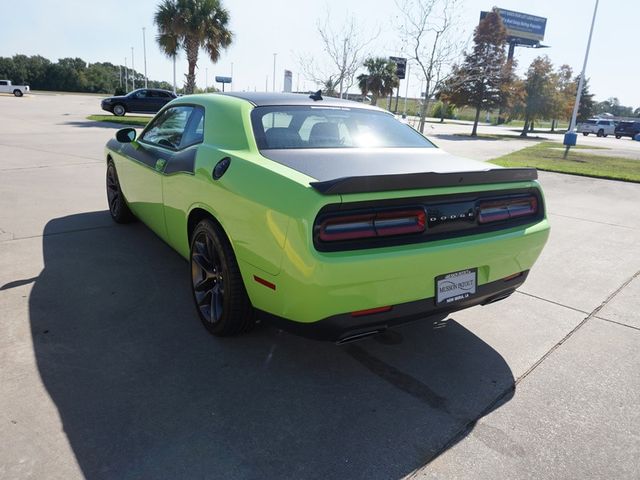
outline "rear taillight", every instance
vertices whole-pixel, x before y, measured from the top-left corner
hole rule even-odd
[[[517,218],[536,215],[538,211],[538,202],[536,197],[532,196],[527,197],[507,198],[503,199],[480,202],[478,209],[478,223],[483,224]]]
[[[320,224],[318,238],[324,242],[341,241],[367,238],[384,237],[425,232],[426,216],[424,209],[409,209],[398,211],[388,211],[354,215],[336,216],[326,219]]]

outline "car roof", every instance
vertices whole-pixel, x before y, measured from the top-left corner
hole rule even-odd
[[[255,106],[302,106],[331,107],[363,108],[375,110],[381,109],[363,103],[331,97],[324,97],[320,100],[313,100],[309,94],[264,92],[228,92],[217,94],[221,95],[233,97],[245,100],[251,103]]]

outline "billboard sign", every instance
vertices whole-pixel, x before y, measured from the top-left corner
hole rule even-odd
[[[514,11],[498,8],[501,17],[507,32],[507,36],[517,40],[524,40],[524,43],[535,43],[543,41],[546,27],[546,18],[536,16]],[[481,20],[485,17],[488,12],[481,12]]]
[[[405,78],[406,70],[407,59],[402,57],[396,57],[390,56],[389,59],[396,64],[396,73],[397,77],[401,80]]]
[[[216,76],[215,79],[216,82],[225,84],[226,83],[232,83],[232,79],[231,77],[223,76]]]

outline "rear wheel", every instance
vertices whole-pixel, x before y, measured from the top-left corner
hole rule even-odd
[[[255,323],[255,313],[247,294],[231,245],[222,231],[212,220],[204,219],[196,227],[192,236],[190,254],[192,289],[193,296],[197,311],[203,324],[211,334],[218,336],[229,336],[243,333],[251,329]]]
[[[597,133],[597,137],[603,137],[604,135],[604,131],[603,129],[599,129]]]
[[[135,219],[134,215],[130,210],[122,193],[114,163],[109,160],[107,168],[106,182],[107,196],[110,214],[115,222],[120,223],[129,223]]]
[[[113,111],[114,115],[119,116],[124,116],[126,112],[126,110],[124,106],[120,104],[116,104],[115,106],[114,104]]]
[[[617,135],[616,133],[615,137],[616,139],[620,139],[621,137],[621,135]]]
[[[21,90],[17,89],[16,88],[13,92],[14,96],[18,97],[22,97],[23,96],[23,92]]]
[[[583,132],[584,137],[585,136],[588,136],[590,134],[587,132]]]

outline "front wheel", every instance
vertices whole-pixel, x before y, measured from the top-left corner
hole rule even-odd
[[[604,132],[601,128],[599,131],[598,129],[597,136],[598,137],[602,137],[604,136]]]
[[[129,223],[135,219],[134,215],[130,210],[122,193],[114,163],[110,160],[107,167],[106,184],[108,205],[111,216],[116,223]]]
[[[120,104],[118,104],[113,107],[113,111],[114,115],[119,116],[124,116],[126,112],[126,110],[124,106]]]
[[[196,226],[192,236],[190,251],[192,290],[194,301],[200,318],[203,324],[211,334],[218,336],[229,336],[243,333],[251,329],[255,323],[255,313],[247,294],[231,245],[222,231],[212,220],[205,219]]]
[[[14,96],[17,97],[21,97],[23,96],[23,92],[21,90],[17,89],[16,88],[13,92]]]
[[[585,136],[588,136],[590,134],[587,132],[583,132],[584,137]]]
[[[615,135],[616,140],[617,139],[620,139],[621,137],[621,135]]]

